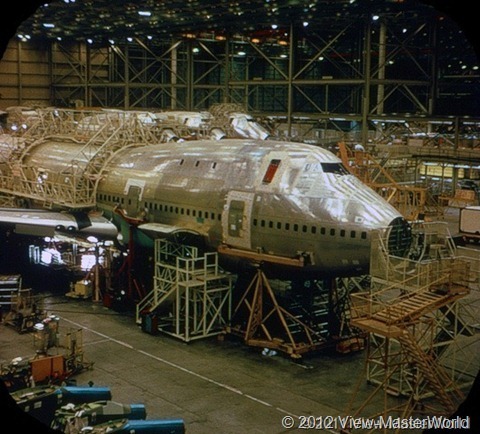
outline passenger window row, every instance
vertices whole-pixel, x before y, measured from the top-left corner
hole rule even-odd
[[[262,220],[253,219],[253,226],[257,227],[281,230],[306,233],[326,235],[327,233],[331,236],[339,235],[341,237],[347,237],[347,231],[350,238],[357,238],[358,234],[357,231],[353,230],[348,231],[344,229],[329,228],[323,227],[318,227],[314,225],[310,225],[293,223],[268,220],[260,219]],[[360,239],[367,239],[367,233],[363,230],[360,234]]]
[[[326,235],[337,236],[337,230],[340,237],[346,237],[348,232],[344,229],[339,230],[335,228],[318,227],[314,225],[300,225],[296,223],[267,220],[263,219],[259,220],[255,218],[253,221],[253,226],[257,227],[281,230],[306,233]],[[221,221],[221,214],[206,211],[150,202],[144,202],[145,208],[156,211],[160,211],[172,214],[183,215]],[[124,198],[105,194],[99,194],[98,198],[105,201],[124,204]],[[348,236],[351,238],[357,238],[357,231],[351,229]],[[367,233],[364,231],[360,232],[360,239],[367,239]]]
[[[177,206],[155,203],[157,202],[144,202],[144,207],[150,210],[180,215],[184,215],[201,218],[215,220],[216,218],[219,222],[221,219],[221,214],[216,213],[202,210],[186,208]],[[122,197],[115,196],[103,194],[99,194],[98,199],[103,201],[110,202],[114,204],[124,204],[124,198]],[[131,205],[131,199],[128,200],[129,205]]]
[[[168,205],[149,202],[144,203],[145,208],[152,210],[156,210],[161,211],[168,213],[180,215],[184,215],[201,218],[216,220],[214,219],[221,220],[221,214],[217,214],[213,212],[211,212],[200,210]]]

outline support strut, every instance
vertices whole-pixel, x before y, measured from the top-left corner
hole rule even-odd
[[[281,351],[289,355],[293,358],[300,358],[304,354],[327,345],[326,339],[306,324],[289,312],[279,304],[266,276],[262,270],[258,268],[248,287],[235,308],[231,322],[232,326],[227,328],[227,332],[242,337],[247,345]]]

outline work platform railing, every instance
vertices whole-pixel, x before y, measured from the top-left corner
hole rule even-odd
[[[129,147],[196,139],[209,139],[215,136],[239,137],[230,124],[228,116],[207,118],[192,125],[187,124],[187,116],[177,112],[164,112],[154,113],[138,111],[106,110],[78,110],[49,108],[38,110],[35,121],[25,129],[20,128],[10,143],[10,149],[6,146],[0,147],[0,193],[41,203],[46,207],[60,206],[75,209],[89,208],[95,206],[98,183],[109,163],[118,153]],[[63,169],[59,171],[44,168],[28,163],[28,158],[36,148],[48,142],[70,145],[71,157],[65,161]],[[71,151],[71,144],[75,145],[75,150]]]
[[[196,247],[175,243],[159,238],[155,243],[155,268],[153,290],[142,300],[136,305],[136,320],[139,325],[149,317],[153,324],[151,332],[163,332],[186,342],[219,334],[223,332],[231,317],[232,280],[234,276],[223,271],[218,265],[218,254],[214,252],[200,253]]]
[[[158,141],[151,127],[143,123],[138,114],[119,111],[81,111],[54,109],[38,110],[38,119],[23,135],[12,142],[11,151],[1,163],[5,168],[0,175],[0,192],[40,202],[46,207],[57,205],[72,208],[88,208],[96,205],[96,190],[104,170],[118,152],[132,146],[139,146]],[[76,151],[59,172],[29,164],[26,160],[35,148],[49,141],[76,145]]]
[[[415,254],[419,259],[391,257],[385,247],[386,243],[380,236],[372,242],[372,266],[370,290],[357,292],[351,296],[351,325],[369,333],[365,368],[367,382],[375,387],[366,398],[362,396],[360,405],[354,410],[355,402],[365,390],[360,393],[361,387],[359,382],[346,413],[358,416],[371,408],[376,396],[385,408],[378,413],[406,418],[412,415],[431,414],[451,415],[465,397],[465,393],[472,384],[478,369],[478,355],[471,349],[480,343],[477,331],[480,308],[480,251],[469,249],[452,249],[447,239],[443,237],[442,232],[431,227],[421,233],[426,246],[423,251]],[[382,432],[394,432],[385,428]]]

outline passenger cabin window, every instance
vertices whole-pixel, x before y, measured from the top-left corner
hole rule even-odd
[[[278,169],[281,162],[281,160],[277,159],[272,159],[266,171],[262,181],[263,184],[270,184],[272,181]]]
[[[348,175],[349,173],[347,169],[340,163],[321,163],[322,168],[324,173],[332,173],[338,175]]]

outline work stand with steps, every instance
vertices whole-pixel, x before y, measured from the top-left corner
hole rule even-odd
[[[158,239],[155,243],[155,269],[153,290],[142,300],[136,306],[136,322],[141,324],[144,330],[153,334],[160,332],[165,333],[186,342],[219,334],[223,332],[231,317],[231,303],[233,275],[224,272],[218,265],[218,256],[216,252],[200,253],[196,247],[171,242],[164,239]]]
[[[136,305],[136,321],[145,331],[153,334],[164,333],[186,342],[215,335],[241,337],[246,345],[285,353],[293,358],[301,358],[304,354],[326,347],[332,347],[343,353],[363,349],[363,334],[349,327],[349,293],[344,281],[331,280],[322,286],[315,282],[314,287],[290,289],[288,298],[276,288],[272,289],[270,281],[259,266],[249,280],[239,284],[239,278],[222,270],[218,265],[218,252],[200,253],[197,247],[176,243],[159,238],[155,243],[155,268],[153,290]]]
[[[366,413],[376,399],[382,400],[384,407],[383,414],[405,417],[422,414],[451,415],[465,397],[464,390],[470,387],[478,370],[478,359],[466,349],[479,342],[469,309],[478,308],[480,277],[479,258],[460,256],[446,248],[434,259],[416,261],[389,256],[383,240],[379,237],[373,240],[371,276],[372,282],[370,290],[352,294],[352,325],[369,333],[366,355],[365,372],[367,383],[376,387],[372,391],[361,391],[361,378],[345,414],[374,417]]]

